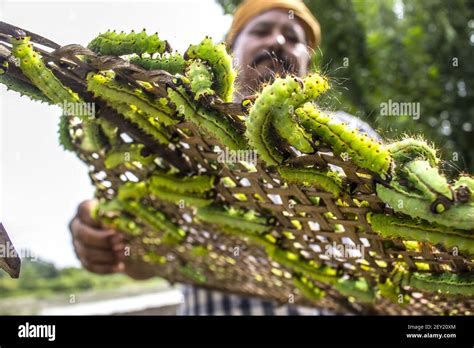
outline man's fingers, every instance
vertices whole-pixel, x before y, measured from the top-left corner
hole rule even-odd
[[[99,230],[89,226],[84,223],[78,218],[74,218],[71,224],[71,228],[74,239],[76,239],[86,246],[105,249],[111,249],[113,244],[110,238],[118,233],[113,230]]]
[[[77,213],[77,217],[84,223],[90,226],[95,227],[101,227],[101,223],[97,221],[92,218],[91,213],[94,208],[97,204],[97,200],[86,200],[81,203],[78,207]]]
[[[87,262],[83,262],[83,264],[84,268],[90,272],[98,274],[111,274],[123,271],[125,267],[123,262],[120,262],[112,265],[108,264],[96,264]]]
[[[78,256],[80,260],[84,260],[90,263],[95,263],[114,264],[118,262],[118,258],[115,253],[111,250],[107,250],[94,248],[90,247],[86,247],[79,241],[75,239],[74,244]]]

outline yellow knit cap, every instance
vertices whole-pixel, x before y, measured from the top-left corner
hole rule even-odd
[[[302,0],[246,0],[236,10],[231,27],[226,37],[226,41],[230,48],[239,33],[248,22],[252,18],[266,11],[274,9],[282,9],[290,11],[293,11],[294,15],[302,21],[306,33],[308,44],[313,49],[319,45],[321,38],[321,32],[319,23],[306,6]]]

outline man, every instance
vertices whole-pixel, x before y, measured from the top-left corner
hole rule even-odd
[[[237,82],[238,89],[234,97],[235,101],[240,101],[243,97],[254,94],[259,88],[262,82],[270,82],[277,74],[282,75],[290,73],[305,77],[312,61],[310,49],[315,49],[319,44],[321,37],[319,24],[301,0],[246,0],[236,11],[233,22],[227,37],[227,41],[239,70]],[[146,279],[155,275],[152,267],[142,264],[131,263],[124,255],[124,236],[118,231],[102,228],[89,216],[94,201],[86,201],[79,206],[77,214],[71,222],[71,228],[76,254],[85,268],[92,272],[102,274],[123,272],[135,279]],[[185,302],[182,314],[322,314],[322,312],[289,305],[278,307],[270,302],[252,298],[243,298],[194,287],[185,287]],[[366,124],[350,116],[344,116],[344,120],[351,122],[360,128],[371,129]]]

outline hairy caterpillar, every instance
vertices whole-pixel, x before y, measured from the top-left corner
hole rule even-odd
[[[190,45],[185,54],[185,59],[199,59],[208,63],[215,77],[215,89],[219,97],[225,102],[232,102],[233,88],[236,75],[232,65],[232,57],[228,54],[225,43],[221,43],[217,45],[213,43],[211,38],[206,37],[202,42],[196,45]]]
[[[153,229],[163,232],[164,235],[163,238],[171,242],[179,242],[186,237],[186,232],[168,220],[167,216],[161,212],[146,206],[140,203],[135,201],[125,200],[120,200],[120,204],[124,210],[131,214],[136,216]]]
[[[111,169],[123,164],[130,162],[138,162],[146,166],[150,165],[154,160],[154,156],[143,156],[142,153],[145,147],[141,144],[123,144],[116,146],[112,147],[106,154],[104,161],[105,166],[107,169]]]
[[[327,266],[322,266],[306,260],[297,254],[280,248],[275,245],[265,247],[270,258],[284,266],[313,279],[327,284],[335,284],[338,280],[335,270]]]
[[[216,94],[212,88],[214,77],[212,72],[210,68],[203,62],[195,60],[189,63],[186,69],[186,76],[189,80],[189,83],[195,100],[199,100],[204,97]]]
[[[432,167],[436,167],[439,162],[435,149],[430,146],[423,140],[419,139],[406,138],[399,141],[389,144],[387,148],[396,164],[400,166],[407,162],[421,157],[429,162]]]
[[[7,73],[0,75],[0,83],[4,84],[7,88],[7,90],[12,90],[19,93],[23,96],[26,96],[33,100],[47,103],[52,104],[51,100],[42,92],[36,87],[14,77]]]
[[[235,228],[235,226],[231,227],[227,225],[219,225],[220,229],[218,230],[227,234],[235,236],[246,239],[255,244],[265,247],[273,247],[276,242],[275,237],[270,233],[256,234],[250,231],[245,231],[242,229]],[[215,223],[212,221],[206,221],[209,223]],[[205,221],[204,219],[201,220]]]
[[[160,187],[180,193],[203,193],[210,190],[214,188],[215,184],[215,177],[205,175],[195,176],[179,177],[175,175],[167,174],[154,173],[152,177],[148,179],[150,186]]]
[[[403,284],[421,290],[444,293],[452,295],[474,296],[474,276],[471,274],[459,274],[445,273],[434,275],[436,274],[425,274],[414,272],[416,273],[406,273],[403,280]]]
[[[67,102],[72,103],[78,103],[82,102],[78,95],[62,84],[57,77],[53,74],[51,70],[46,67],[38,53],[34,51],[32,43],[29,43],[30,39],[29,37],[22,38],[12,38],[12,54],[19,59],[20,64],[20,68],[25,75],[32,81],[35,86],[55,104],[59,104],[60,105]]]
[[[296,114],[299,118],[303,126],[307,131],[312,133],[323,141],[331,146],[335,154],[347,153],[355,163],[359,166],[370,170],[381,175],[385,175],[389,171],[391,164],[391,157],[389,151],[379,142],[375,141],[367,136],[350,129],[344,123],[340,122],[323,112],[319,110],[313,105],[309,103],[296,110]]]
[[[209,223],[221,225],[248,232],[260,234],[268,232],[273,226],[268,224],[268,219],[263,217],[256,216],[254,211],[244,211],[233,208],[226,209],[226,208],[212,206],[198,209],[196,216],[200,219]]]
[[[150,186],[149,188],[151,193],[157,198],[161,200],[167,201],[178,205],[183,203],[187,206],[203,207],[212,204],[214,200],[211,195],[202,195],[187,193],[181,193],[171,190],[160,187]]]
[[[89,73],[87,77],[87,87],[89,91],[93,92],[94,96],[102,98],[112,107],[115,105],[123,103],[136,106],[142,112],[146,114],[153,119],[155,119],[167,126],[175,124],[180,121],[175,119],[171,116],[172,110],[167,106],[167,99],[153,99],[145,94],[143,90],[137,88],[133,89],[127,86],[114,81],[111,76],[105,76],[101,74]]]
[[[282,178],[283,178],[289,182],[294,182],[309,186],[315,186],[328,192],[332,193],[335,197],[339,197],[342,193],[342,181],[339,175],[329,169],[323,169],[298,167],[280,166],[278,170]]]
[[[447,210],[440,214],[433,214],[431,207],[431,202],[415,194],[409,194],[405,191],[401,191],[396,188],[388,188],[376,183],[376,191],[379,198],[397,212],[403,213],[413,217],[417,217],[441,225],[465,230],[469,230],[473,229],[474,213],[474,206],[467,204],[460,204],[451,209]]]
[[[168,96],[175,105],[178,112],[197,125],[201,127],[215,137],[218,141],[232,150],[246,149],[247,145],[244,138],[236,129],[225,115],[220,115],[213,111],[204,109],[186,97],[186,93],[183,87],[178,87],[178,92],[168,87]]]
[[[393,216],[387,216],[383,214],[375,214],[368,217],[373,230],[385,237],[400,237],[409,240],[415,240],[425,242],[429,242],[433,244],[440,244],[448,248],[456,247],[460,250],[474,255],[474,234],[460,230],[454,230],[451,228],[420,221],[412,220],[408,218],[401,218]]]
[[[145,113],[139,109],[135,105],[121,104],[113,104],[111,107],[130,121],[143,131],[145,133],[153,137],[154,139],[163,144],[167,144],[170,142],[171,136],[167,130],[154,118]]]
[[[319,95],[329,89],[329,85],[326,79],[317,73],[313,73],[304,78],[302,81],[294,77],[288,77],[282,80],[281,84],[276,86],[276,104],[271,104],[274,109],[272,114],[274,126],[278,134],[290,144],[303,153],[310,153],[314,151],[312,145],[311,136],[296,122],[293,111],[305,103],[314,100]],[[290,91],[289,97],[282,97]],[[283,88],[286,93],[280,95]]]
[[[334,288],[340,293],[345,296],[349,296],[353,297],[357,300],[362,302],[373,303],[375,300],[375,293],[369,285],[365,279],[361,278],[356,280],[346,279],[340,279],[334,284]]]
[[[98,122],[96,121],[89,120],[82,123],[83,134],[80,146],[83,150],[90,152],[99,152],[102,148],[106,146],[106,139],[102,131]]]
[[[309,299],[313,301],[317,302],[322,299],[325,295],[324,291],[318,288],[307,278],[303,276],[296,276],[294,277],[293,278],[293,282],[296,287]]]
[[[404,164],[400,170],[401,172],[398,176],[405,176],[408,181],[409,187],[419,191],[423,198],[433,201],[440,195],[445,197],[451,201],[454,199],[452,191],[449,186],[446,178],[440,174],[437,168],[431,166],[428,161],[420,160],[414,160]]]
[[[149,36],[144,28],[141,32],[135,32],[132,30],[128,35],[124,32],[117,33],[114,31],[110,31],[100,34],[89,43],[88,48],[97,53],[104,55],[114,55],[119,56],[123,55],[136,54],[141,55],[145,53],[153,54],[157,53],[161,54],[170,49],[167,42],[159,39],[158,33]]]
[[[138,65],[147,70],[163,70],[168,72],[171,74],[184,74],[185,68],[185,61],[182,55],[176,52],[172,54],[167,55],[163,55],[158,58],[144,58],[137,56],[135,56],[130,59],[130,63]]]

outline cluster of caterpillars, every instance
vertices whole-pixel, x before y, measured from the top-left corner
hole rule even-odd
[[[288,146],[302,154],[314,154],[322,144],[330,147],[335,155],[346,157],[359,167],[371,171],[378,180],[375,184],[377,195],[400,215],[368,214],[368,220],[374,231],[388,238],[401,238],[459,249],[466,254],[474,254],[474,241],[472,231],[474,227],[474,179],[466,174],[450,182],[439,170],[439,160],[435,150],[423,140],[408,138],[385,144],[349,127],[318,107],[314,100],[331,88],[328,79],[316,71],[303,78],[293,76],[277,77],[274,82],[265,86],[255,99],[243,99],[242,109],[248,111],[244,132],[235,124],[235,120],[212,107],[213,103],[232,102],[236,73],[224,43],[216,44],[208,37],[198,44],[189,46],[185,53],[172,52],[168,43],[160,39],[157,34],[149,35],[144,31],[127,33],[108,31],[92,40],[88,48],[97,54],[119,56],[146,70],[162,70],[172,75],[172,83],[166,86],[167,96],[158,98],[151,92],[154,85],[140,80],[135,86],[125,81],[114,71],[92,71],[87,76],[87,88],[92,94],[157,142],[167,145],[176,141],[172,127],[185,120],[193,123],[225,147],[234,150],[255,149],[268,167],[275,167],[285,182],[315,187],[338,198],[352,193],[341,174],[327,167],[288,165]],[[265,248],[269,258],[292,270],[295,285],[310,299],[319,300],[325,294],[314,282],[329,285],[345,296],[351,296],[363,302],[373,302],[377,295],[393,298],[406,286],[428,291],[438,290],[451,294],[474,295],[473,277],[453,275],[426,275],[401,271],[373,289],[365,279],[348,279],[339,277],[335,269],[304,259],[301,255],[282,249],[272,232],[276,223],[272,216],[261,216],[253,211],[217,205],[215,189],[218,178],[205,175],[191,176],[163,171],[143,144],[121,142],[117,126],[101,118],[64,114],[59,125],[60,142],[67,149],[103,154],[105,168],[113,169],[151,168],[153,174],[137,183],[127,182],[122,185],[113,200],[101,202],[96,213],[103,221],[133,235],[141,233],[141,224],[162,232],[164,242],[179,243],[187,234],[163,213],[151,207],[150,201],[162,201],[193,208],[197,219],[205,223],[217,225],[224,232],[244,238]],[[0,82],[30,98],[58,105],[86,103],[79,95],[63,84],[53,72],[53,65],[45,63],[26,35],[12,38],[12,55],[18,60],[21,71],[33,84],[29,85],[8,75],[8,60],[0,60]],[[71,121],[72,116],[82,125],[78,131]],[[202,279],[185,267],[183,272]]]

